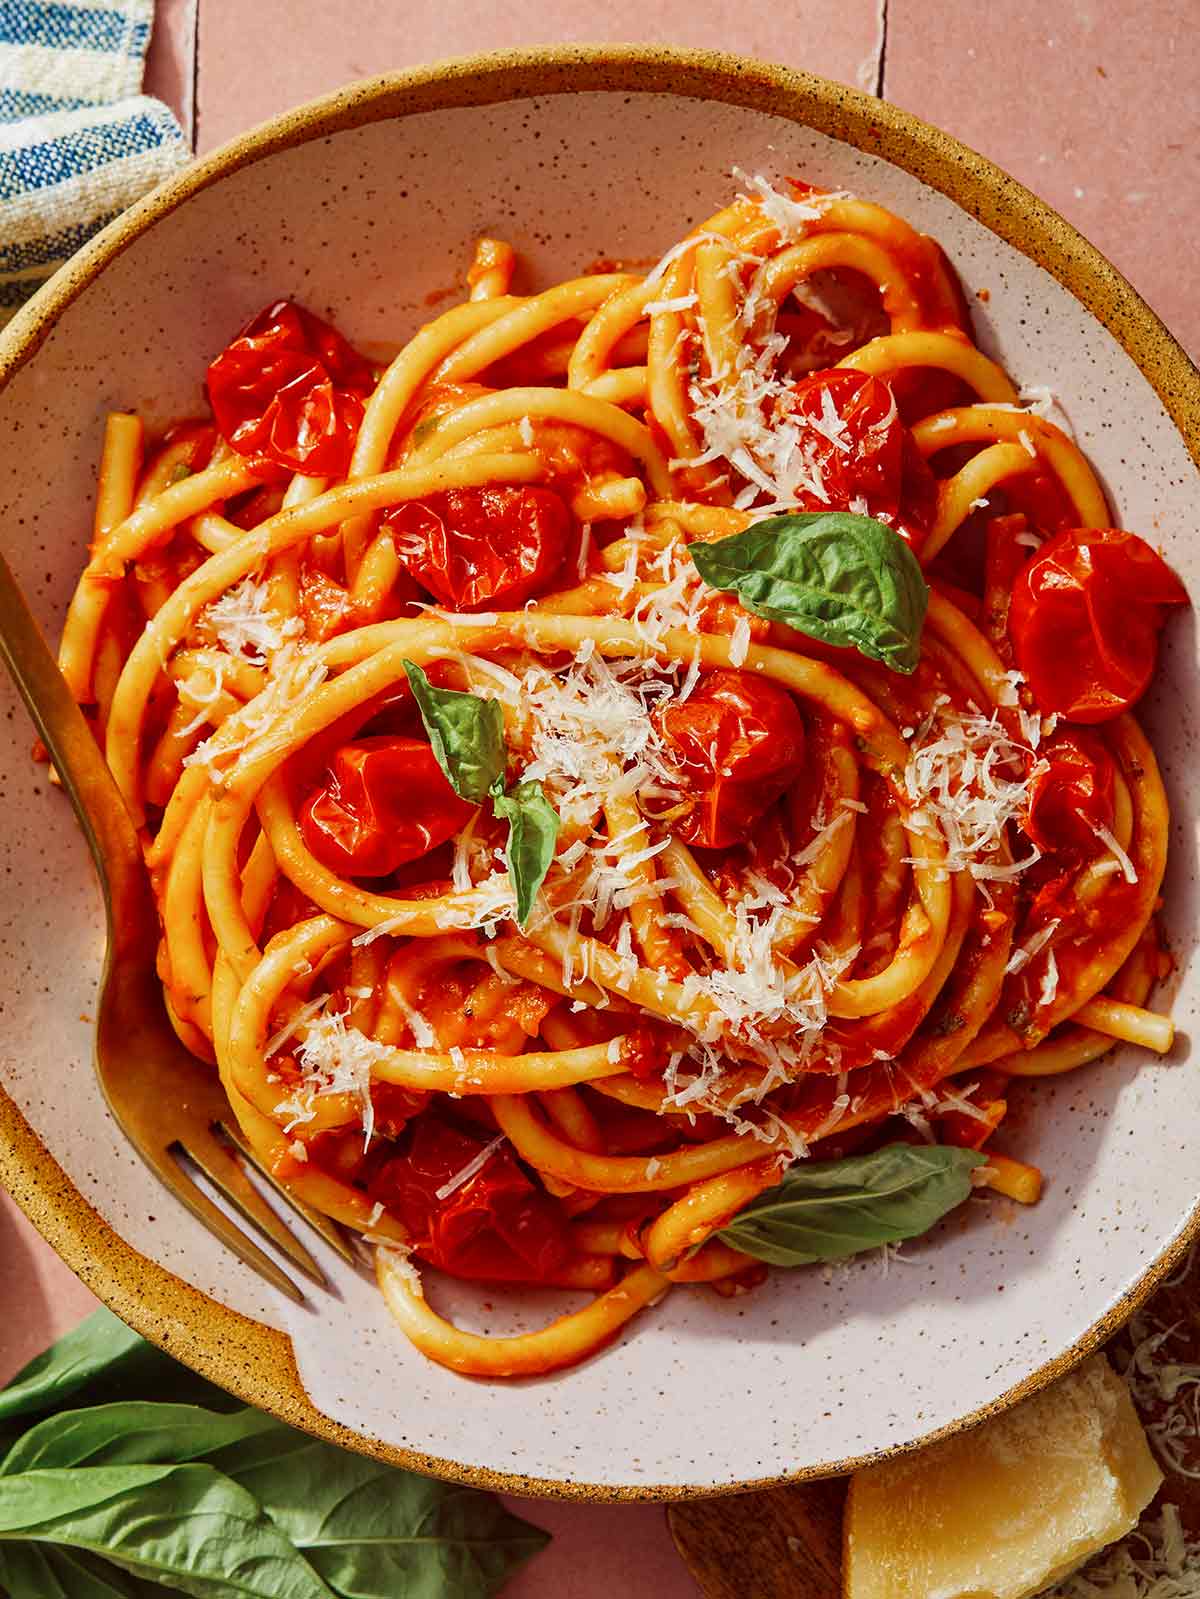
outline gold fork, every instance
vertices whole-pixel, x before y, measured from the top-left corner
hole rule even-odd
[[[295,1283],[197,1184],[176,1158],[182,1150],[218,1190],[316,1285],[328,1286],[319,1265],[271,1208],[248,1177],[241,1160],[249,1159],[274,1190],[348,1260],[354,1256],[338,1225],[290,1197],[255,1159],[243,1140],[215,1070],[196,1059],[180,1042],[168,1019],[155,966],[160,924],[133,823],[90,729],[56,665],[7,562],[0,555],[0,651],[75,810],[98,870],[106,908],[107,946],[98,999],[94,1065],[113,1118],[157,1176],[237,1257],[298,1303],[305,1297]]]

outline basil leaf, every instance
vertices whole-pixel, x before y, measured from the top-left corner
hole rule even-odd
[[[503,776],[506,762],[503,715],[498,701],[434,686],[420,667],[405,659],[403,665],[435,755],[454,791],[463,799],[480,804],[495,782]]]
[[[195,1406],[164,1403],[120,1402],[67,1411],[50,1416],[25,1432],[0,1463],[0,1485],[7,1476],[32,1470],[191,1461],[279,1426],[278,1422],[251,1407],[222,1415]]]
[[[976,1151],[941,1145],[916,1146],[897,1143],[864,1155],[829,1161],[801,1161],[789,1169],[778,1186],[763,1193],[721,1230],[720,1236],[733,1247],[774,1265],[787,1267],[841,1259],[880,1245],[920,1236],[971,1192],[970,1172],[987,1158]]]
[[[67,1546],[103,1557],[125,1571],[200,1599],[330,1599],[331,1590],[244,1488],[205,1464],[90,1467],[35,1471],[7,1477],[0,1498],[0,1542],[16,1539]]]
[[[916,668],[929,591],[916,558],[907,543],[889,527],[869,517],[840,512],[779,515],[756,523],[744,532],[709,543],[693,543],[688,550],[702,578],[711,587],[735,592],[746,609],[771,620],[779,621],[828,644],[851,647],[898,673],[911,674]]]
[[[61,1408],[68,1400],[80,1399],[88,1403],[131,1398],[170,1398],[202,1403],[210,1409],[231,1410],[239,1404],[228,1393],[201,1378],[137,1335],[111,1312],[102,1307],[25,1366],[0,1393],[0,1422]]]
[[[506,851],[510,875],[516,893],[517,921],[524,928],[554,855],[560,820],[544,793],[539,781],[518,782],[507,794],[492,789],[496,815],[510,823]]]
[[[288,1599],[315,1593],[340,1599],[434,1599],[451,1592],[465,1599],[488,1599],[518,1565],[544,1545],[547,1535],[508,1513],[495,1496],[418,1477],[310,1438],[250,1408],[229,1411],[230,1398],[141,1340],[104,1309],[27,1366],[0,1401],[9,1414],[35,1413],[61,1398],[120,1397],[122,1401],[66,1410],[30,1425],[0,1464],[0,1518],[34,1485],[45,1502],[33,1510],[60,1518],[48,1528],[28,1516],[19,1528],[0,1519],[0,1589],[15,1599],[145,1599],[166,1589],[206,1595],[277,1593],[268,1586],[234,1588],[226,1576],[244,1558],[261,1558],[263,1537],[300,1568],[299,1587],[278,1589]],[[172,1525],[191,1516],[212,1518],[214,1494],[233,1495],[241,1520],[223,1521],[212,1538],[225,1544],[215,1579],[200,1554],[187,1564],[186,1529]],[[205,1396],[209,1407],[149,1401],[155,1393]],[[174,1475],[199,1470],[214,1487],[198,1498],[195,1478]],[[245,1521],[256,1502],[268,1520]],[[204,1466],[177,1465],[204,1456]]]
[[[496,1497],[400,1471],[364,1457],[350,1455],[282,1426],[272,1435],[263,1434],[213,1459],[260,1501],[333,1591],[350,1599],[441,1599],[442,1595],[479,1599],[495,1593],[516,1568],[548,1542],[546,1533],[510,1514]]]
[[[102,1373],[125,1364],[134,1365],[150,1346],[108,1310],[100,1310],[26,1365],[0,1393],[0,1419],[31,1414],[53,1407],[80,1390]]]
[[[164,1590],[161,1584],[132,1576],[94,1557],[63,1547],[30,1543],[0,1544],[0,1587],[12,1599],[161,1599]]]

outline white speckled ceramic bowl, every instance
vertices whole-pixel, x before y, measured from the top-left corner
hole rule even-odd
[[[391,1324],[372,1282],[330,1259],[337,1294],[300,1310],[270,1294],[164,1193],[113,1128],[91,1074],[89,1017],[103,940],[99,894],[68,806],[29,758],[30,729],[5,684],[2,835],[0,1175],[79,1275],[134,1325],[242,1396],[324,1436],[438,1473],[530,1491],[605,1497],[675,1497],[830,1472],[969,1423],[1043,1382],[1105,1337],[1149,1290],[1193,1231],[1200,1165],[1200,1099],[1186,1041],[1197,1012],[1194,755],[1200,697],[1191,617],[1175,624],[1148,717],[1176,808],[1165,916],[1179,963],[1172,1000],[1185,1040],[1165,1063],[1121,1052],[1095,1068],[1022,1091],[1004,1142],[1048,1171],[1047,1195],[1033,1211],[993,1198],[970,1204],[883,1279],[875,1259],[823,1283],[817,1271],[782,1273],[744,1299],[679,1291],[598,1359],[548,1380],[494,1387],[464,1380],[424,1361]],[[1150,535],[1200,594],[1196,520],[1200,379],[1132,289],[1067,225],[994,167],[915,119],[841,86],[727,57],[605,48],[492,57],[361,84],[271,123],[199,164],[111,226],[12,323],[0,347],[0,537],[48,629],[56,633],[88,535],[93,476],[106,409],[133,405],[157,420],[196,410],[206,358],[267,299],[294,294],[360,341],[407,337],[436,293],[460,282],[472,238],[485,228],[510,238],[543,282],[573,273],[597,256],[653,257],[730,194],[729,165],[861,191],[942,240],[969,290],[984,343],[1022,381],[1056,388],[1127,524]],[[547,1304],[473,1318],[537,1322]]]

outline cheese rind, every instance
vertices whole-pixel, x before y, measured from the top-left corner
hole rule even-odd
[[[1129,1532],[1163,1480],[1124,1384],[1100,1354],[1057,1383],[982,1426],[853,1475],[845,1516],[844,1592],[847,1599],[1028,1599],[1062,1578],[1102,1548]]]

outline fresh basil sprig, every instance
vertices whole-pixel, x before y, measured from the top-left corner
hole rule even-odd
[[[729,1245],[775,1266],[790,1267],[842,1259],[886,1243],[900,1242],[923,1234],[971,1193],[971,1171],[986,1160],[976,1151],[949,1146],[896,1143],[864,1155],[829,1161],[801,1161],[789,1168],[779,1185],[761,1194],[719,1233]]]
[[[560,821],[538,781],[523,781],[506,790],[504,779],[506,763],[503,716],[499,703],[470,693],[435,687],[421,668],[406,659],[403,664],[435,756],[456,793],[471,803],[480,803],[490,795],[497,816],[509,822],[507,857],[516,897],[518,923],[524,927],[553,858]]]
[[[516,894],[518,924],[524,927],[530,916],[534,902],[554,856],[560,821],[538,781],[524,781],[514,785],[507,793],[493,792],[495,813],[510,824],[506,855]]]
[[[422,668],[408,660],[402,662],[433,751],[455,793],[470,803],[481,804],[498,779],[503,777],[506,760],[503,713],[497,701],[432,685]]]
[[[38,1470],[5,1478],[0,1499],[0,1572],[12,1599],[26,1599],[2,1564],[4,1547],[8,1541],[61,1545],[104,1558],[119,1570],[200,1599],[226,1599],[232,1594],[264,1599],[328,1599],[331,1591],[288,1538],[246,1490],[207,1464],[190,1463]],[[45,1599],[44,1591],[29,1595],[29,1599]]]
[[[688,550],[702,578],[711,587],[736,593],[744,608],[834,646],[850,646],[898,673],[910,674],[916,669],[929,590],[910,546],[888,526],[869,517],[843,512],[789,514],[766,518],[741,533],[709,543],[692,543]]]
[[[484,1599],[547,1540],[544,1533],[508,1513],[494,1496],[420,1477],[312,1439],[252,1409],[232,1408],[231,1398],[136,1337],[107,1311],[100,1311],[26,1368],[0,1396],[0,1420],[10,1445],[0,1465],[0,1587],[13,1599],[146,1599],[165,1590],[213,1599],[391,1599],[398,1594],[452,1594]],[[44,1414],[69,1400],[73,1408]]]

